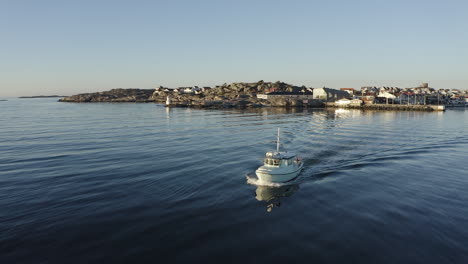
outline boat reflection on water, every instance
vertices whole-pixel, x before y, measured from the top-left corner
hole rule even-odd
[[[267,211],[270,212],[272,211],[274,207],[279,207],[281,204],[281,199],[290,196],[299,189],[299,185],[295,184],[294,185],[274,186],[257,186],[256,193],[256,199],[259,201],[263,201],[267,202]]]

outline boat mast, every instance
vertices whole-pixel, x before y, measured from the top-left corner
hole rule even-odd
[[[280,142],[280,128],[278,128],[277,141],[277,150],[275,151],[279,152]]]

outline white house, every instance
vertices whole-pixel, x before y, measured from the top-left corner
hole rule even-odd
[[[384,92],[379,92],[377,97],[387,98],[388,99],[392,99],[396,98],[396,96],[386,91],[382,91]]]
[[[350,94],[348,92],[324,87],[325,88],[317,88],[313,89],[313,99],[321,99],[329,101],[334,101],[345,98],[348,99],[350,98]]]

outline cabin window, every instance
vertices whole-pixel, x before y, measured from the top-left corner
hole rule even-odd
[[[280,162],[280,160],[278,159],[266,158],[264,161],[265,164],[273,166],[279,166]]]

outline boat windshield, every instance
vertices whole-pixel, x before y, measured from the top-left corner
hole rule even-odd
[[[275,166],[279,166],[280,162],[280,159],[266,158],[265,157],[264,163],[268,165]]]

